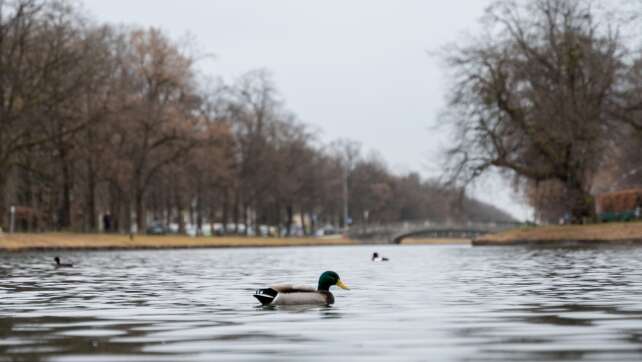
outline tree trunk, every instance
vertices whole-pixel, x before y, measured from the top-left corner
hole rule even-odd
[[[203,234],[203,201],[202,188],[201,183],[199,178],[199,180],[197,189],[196,208],[196,219],[197,231],[197,235],[202,236]]]
[[[250,225],[248,219],[248,213],[249,207],[247,204],[243,204],[243,217],[244,231],[244,235],[247,236],[249,231],[249,227]]]
[[[122,219],[124,228],[124,232],[131,235],[132,231],[132,203],[130,199],[131,198],[127,198],[124,203],[123,208],[123,217]]]
[[[96,179],[94,170],[93,166],[89,161],[88,168],[87,195],[85,216],[87,217],[87,231],[92,232],[96,230],[97,225],[96,200]]]
[[[110,230],[103,230],[109,232],[123,232],[122,204],[122,195],[118,188],[111,184],[109,186],[109,208],[111,220]]]
[[[188,204],[188,224],[192,226],[195,225],[196,221],[196,217],[195,216],[196,210],[195,206],[191,200]]]
[[[137,234],[145,234],[146,221],[144,203],[144,193],[142,189],[137,189],[135,195],[135,212],[136,216]]]
[[[210,203],[208,209],[208,221],[210,229],[210,236],[214,236],[216,234],[215,225],[215,220],[216,210],[214,204]]]
[[[163,216],[165,223],[165,227],[169,228],[169,226],[172,222],[172,201],[169,192],[165,194],[165,199],[164,197],[165,203],[163,215]]]
[[[71,226],[71,191],[72,187],[71,182],[71,177],[69,167],[64,159],[60,162],[63,162],[62,171],[62,203],[59,210],[58,229],[61,230],[68,230]]]
[[[293,207],[291,206],[287,206],[286,211],[287,215],[286,226],[286,236],[291,236],[291,230],[293,222]]]
[[[8,231],[8,222],[7,217],[8,211],[6,205],[6,188],[8,176],[8,172],[4,171],[8,168],[0,166],[0,182],[0,228],[4,231]]]
[[[278,233],[277,237],[280,237],[282,234],[282,211],[280,203],[276,203],[275,206],[275,216],[274,225],[277,227]]]
[[[572,179],[567,181],[566,186],[566,199],[567,211],[570,215],[572,223],[583,223],[588,219],[592,219],[595,215],[594,200],[590,192],[584,190],[581,183]]]
[[[222,216],[222,226],[223,234],[226,235],[228,231],[227,226],[228,221],[229,205],[229,194],[227,189],[223,189],[223,195]]]
[[[314,215],[314,213],[310,212],[308,212],[309,217],[310,221],[310,235],[315,236],[316,234],[316,221]]]
[[[176,201],[177,219],[178,224],[179,228],[179,234],[185,234],[186,231],[184,217],[184,208],[183,206],[181,197],[176,192],[175,197]]]
[[[240,221],[239,218],[240,198],[239,192],[237,191],[236,190],[235,195],[233,209],[234,232],[234,233],[238,235],[238,226]]]
[[[307,236],[307,230],[305,218],[305,214],[301,209],[300,211],[300,216],[301,224],[302,228],[303,236]]]

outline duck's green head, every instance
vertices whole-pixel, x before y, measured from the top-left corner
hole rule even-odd
[[[326,271],[321,275],[319,279],[318,290],[324,291],[328,291],[331,286],[336,285],[341,288],[348,290],[348,286],[343,283],[340,279],[338,274],[333,271]]]

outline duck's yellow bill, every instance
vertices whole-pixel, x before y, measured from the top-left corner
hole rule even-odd
[[[349,290],[350,288],[340,280],[335,284],[339,287],[346,290]]]

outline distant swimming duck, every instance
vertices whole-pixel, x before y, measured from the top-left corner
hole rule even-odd
[[[57,255],[54,259],[56,263],[54,266],[57,267],[73,267],[73,264],[69,263],[62,263],[61,264],[60,259]]]
[[[382,262],[389,261],[389,259],[385,257],[380,257],[378,253],[376,252],[374,252],[372,256],[372,261],[375,262]]]
[[[343,289],[349,289],[340,279],[338,273],[331,271],[327,271],[320,275],[317,289],[309,286],[288,284],[279,284],[273,285],[269,288],[261,289],[256,290],[254,297],[260,301],[262,305],[329,305],[334,303],[334,296],[329,290],[331,286],[335,285]]]

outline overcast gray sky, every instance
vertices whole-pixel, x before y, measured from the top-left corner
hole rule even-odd
[[[439,60],[426,54],[479,29],[478,20],[487,5],[488,0],[327,0],[321,1],[281,0],[84,0],[85,7],[96,19],[107,22],[159,27],[177,39],[189,33],[194,39],[199,53],[210,53],[216,56],[198,64],[204,73],[230,80],[250,70],[267,67],[273,74],[275,81],[289,108],[303,120],[322,130],[321,138],[326,141],[342,138],[353,139],[362,143],[366,151],[377,150],[395,172],[417,171],[427,177],[439,175],[439,151],[447,142],[447,137],[433,129],[443,105],[446,81]],[[477,196],[506,210],[523,219],[530,215],[529,209],[518,203],[506,182],[493,181],[484,183],[474,191]]]

